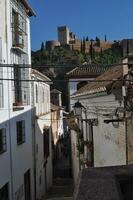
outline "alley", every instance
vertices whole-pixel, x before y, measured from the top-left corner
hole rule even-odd
[[[53,185],[49,191],[48,191],[46,199],[49,200],[72,200],[73,192],[73,182],[71,174],[71,167],[69,153],[68,151],[67,154],[68,152],[67,156],[63,154],[61,158],[58,159],[55,163],[53,167]]]

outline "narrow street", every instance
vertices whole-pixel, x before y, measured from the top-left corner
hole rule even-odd
[[[54,178],[53,181],[53,185],[49,191],[48,191],[46,199],[49,200],[72,200],[73,192],[73,182],[71,174],[70,160],[68,155],[67,157],[63,156],[63,157],[56,161],[55,166],[54,164],[53,174]]]

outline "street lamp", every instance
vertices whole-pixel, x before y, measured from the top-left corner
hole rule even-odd
[[[73,109],[74,107],[74,115],[81,118],[82,114],[82,111],[86,108],[78,101],[74,104]]]

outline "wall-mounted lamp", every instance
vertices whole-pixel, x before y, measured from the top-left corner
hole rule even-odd
[[[81,117],[82,115],[82,111],[86,108],[78,101],[74,104],[73,109],[74,107],[74,115],[78,117]]]

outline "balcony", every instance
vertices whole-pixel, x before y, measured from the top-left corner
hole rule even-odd
[[[25,68],[27,67],[24,65],[14,65],[13,70],[13,79],[14,79],[12,87],[13,99],[13,111],[22,110],[24,109],[24,107],[30,104],[30,83],[26,81],[29,80],[29,68]]]

